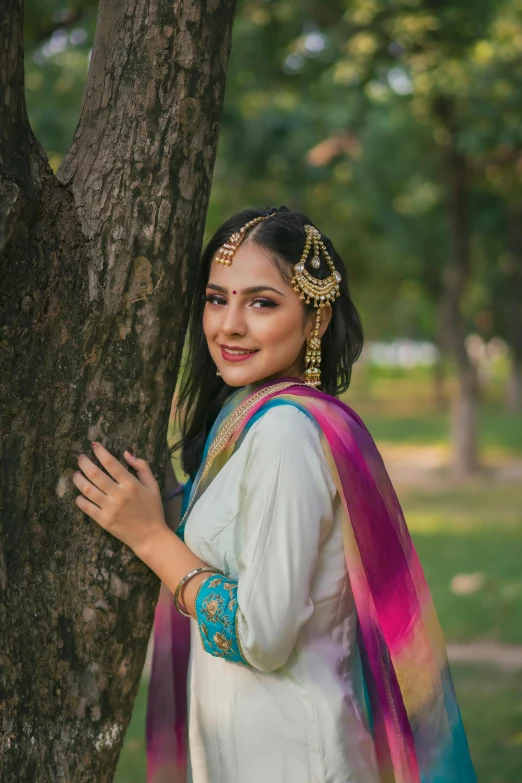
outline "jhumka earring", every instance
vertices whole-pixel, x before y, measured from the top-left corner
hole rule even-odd
[[[304,225],[306,239],[304,249],[299,262],[294,266],[295,274],[291,282],[296,292],[308,305],[313,298],[314,306],[317,310],[315,326],[311,336],[307,341],[307,350],[305,356],[305,384],[314,387],[320,386],[321,340],[318,333],[320,321],[320,310],[328,303],[334,301],[336,297],[340,296],[339,284],[341,280],[341,275],[335,268],[318,229],[310,225]],[[320,254],[322,254],[333,273],[324,279],[318,279],[312,276],[305,267],[310,251],[313,247],[313,253],[310,265],[315,269],[319,269],[321,265]]]

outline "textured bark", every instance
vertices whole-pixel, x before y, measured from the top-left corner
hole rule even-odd
[[[456,131],[453,120],[451,106],[441,101],[438,106],[438,112],[448,131],[447,164],[446,176],[448,210],[452,241],[452,255],[443,271],[443,288],[438,311],[438,333],[444,346],[454,359],[458,373],[458,390],[453,402],[451,423],[453,455],[453,469],[460,474],[471,474],[478,470],[477,441],[479,387],[477,370],[466,349],[466,325],[461,306],[471,272],[471,258],[469,212],[468,171],[466,158],[458,148]]]
[[[0,401],[2,414],[0,580],[0,780],[4,783],[64,781],[105,783],[111,781],[138,686],[159,586],[158,581],[132,553],[78,510],[71,478],[79,452],[90,453],[91,440],[102,441],[121,461],[124,447],[147,459],[158,478],[163,475],[166,429],[187,320],[185,292],[200,249],[216,149],[235,0],[105,0],[100,8],[93,53],[79,122],[71,148],[55,177],[28,125],[24,101],[21,0],[4,0],[0,33],[0,274],[2,285],[0,336]]]

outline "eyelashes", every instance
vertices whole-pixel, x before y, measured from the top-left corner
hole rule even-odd
[[[252,304],[260,303],[263,306],[254,308],[255,309],[265,309],[277,307],[279,304],[270,299],[264,298],[258,298],[253,300]],[[204,295],[205,302],[208,302],[214,304],[221,305],[222,303],[226,303],[226,299],[219,295],[211,295]],[[222,300],[220,301],[214,301],[216,300]]]

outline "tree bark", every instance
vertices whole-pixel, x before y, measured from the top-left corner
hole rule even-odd
[[[452,404],[451,432],[452,436],[452,460],[454,472],[461,474],[471,474],[478,470],[477,445],[477,436],[479,389],[477,370],[466,349],[466,325],[461,306],[471,272],[470,224],[469,215],[468,170],[467,160],[458,147],[457,134],[451,106],[447,101],[439,100],[437,112],[447,131],[449,141],[446,154],[446,179],[448,212],[452,242],[452,254],[443,271],[443,288],[438,310],[438,332],[448,352],[453,356],[458,371],[458,389]]]
[[[159,586],[157,578],[127,549],[79,511],[71,479],[79,452],[91,454],[90,441],[99,440],[123,462],[124,447],[148,460],[158,480],[163,477],[166,431],[188,317],[187,294],[199,255],[218,137],[235,0],[104,0],[100,7],[94,46],[80,118],[70,150],[55,177],[27,122],[23,86],[22,0],[5,0],[0,31],[0,254],[1,304],[0,403],[2,413],[0,579],[0,780],[4,783],[63,781],[106,783],[112,779],[141,674]]]

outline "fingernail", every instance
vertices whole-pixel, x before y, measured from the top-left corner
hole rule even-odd
[[[127,450],[127,455],[128,453],[131,457],[135,457],[134,456],[131,452]]]
[[[92,448],[95,448],[98,444],[97,442],[93,442],[92,444]]]

